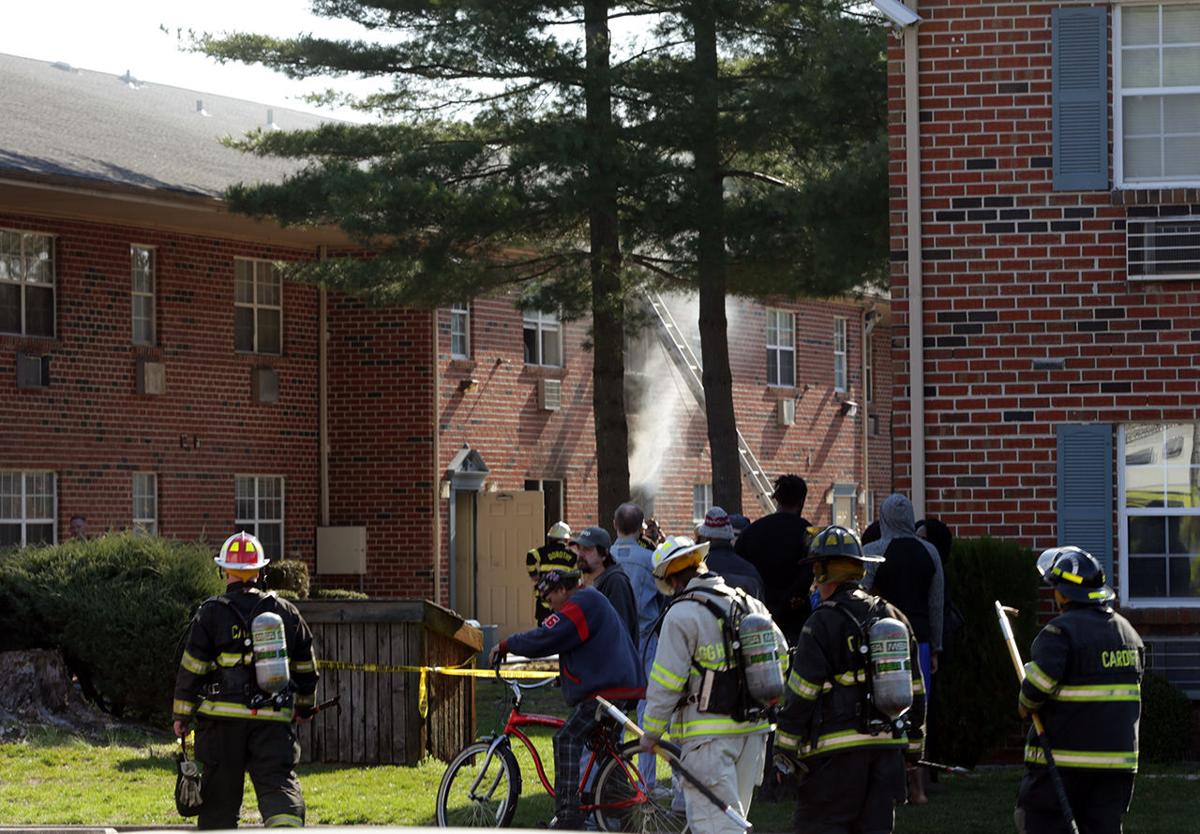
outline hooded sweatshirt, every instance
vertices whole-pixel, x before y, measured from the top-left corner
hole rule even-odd
[[[886,555],[892,546],[892,559],[896,560],[888,571],[889,589],[905,582],[924,582],[928,577],[928,588],[902,587],[897,599],[888,599],[903,611],[910,600],[919,599],[925,603],[925,610],[905,611],[917,631],[924,632],[928,628],[928,641],[932,651],[936,653],[942,650],[944,583],[942,565],[936,549],[932,544],[916,536],[914,511],[910,500],[902,494],[893,494],[883,501],[880,511],[881,538],[864,546],[863,550],[866,555]],[[868,564],[868,573],[861,584],[866,589],[872,589],[880,564]],[[913,560],[929,558],[931,564],[917,564]],[[903,574],[897,574],[896,569],[902,565],[906,568]],[[880,588],[874,588],[874,593],[884,593]]]

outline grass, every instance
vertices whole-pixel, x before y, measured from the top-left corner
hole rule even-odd
[[[168,736],[145,733],[124,733],[93,741],[52,730],[36,730],[25,741],[0,744],[0,824],[65,824],[156,825],[180,823],[173,804],[174,746]],[[309,765],[300,768],[310,823],[333,825],[424,825],[432,823],[434,796],[445,765],[431,758],[414,767]],[[975,777],[943,777],[944,790],[933,795],[928,806],[898,808],[896,831],[930,834],[1008,834],[1013,830],[1012,809],[1021,770],[1016,768],[985,770]],[[1132,834],[1173,834],[1193,828],[1192,809],[1200,807],[1200,782],[1194,779],[1195,768],[1154,768],[1139,776],[1126,831]],[[525,785],[514,824],[533,828],[552,817],[552,805],[539,784],[529,754],[516,745]],[[507,699],[493,683],[479,687],[479,731],[491,732],[508,712]],[[759,803],[752,806],[751,819],[763,833],[790,831],[791,802]],[[559,690],[549,689],[530,694],[525,711],[564,714]],[[535,729],[531,735],[546,767],[552,768],[550,732]],[[247,782],[243,824],[259,822],[251,788]]]

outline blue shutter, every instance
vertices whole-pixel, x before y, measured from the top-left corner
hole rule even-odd
[[[1092,7],[1065,7],[1052,10],[1053,190],[1102,190],[1108,187],[1107,14],[1105,6]]]
[[[1057,428],[1057,544],[1062,545],[1076,545],[1100,559],[1111,582],[1113,578],[1113,515],[1114,511],[1113,464],[1113,430],[1110,424],[1061,424]]]

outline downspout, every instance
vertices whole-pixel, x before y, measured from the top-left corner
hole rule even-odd
[[[917,25],[911,25],[903,28],[905,85],[905,149],[907,216],[907,283],[909,360],[911,500],[916,518],[925,518],[926,485],[925,480],[925,419],[923,353],[923,298],[922,225],[919,84],[919,46]],[[913,11],[919,11],[917,2],[912,2]]]
[[[319,413],[319,463],[320,525],[327,528],[330,524],[329,467],[328,383],[328,328],[327,289],[323,283],[319,286],[318,379]],[[327,247],[319,246],[318,259],[324,261],[327,257]]]
[[[433,596],[436,604],[444,605],[446,601],[443,595],[441,570],[442,550],[441,546],[442,536],[439,476],[438,470],[440,455],[440,393],[441,371],[438,352],[439,344],[438,311],[435,309],[430,312],[430,361],[431,373],[430,423],[432,430],[432,440],[430,482],[430,499],[432,503],[432,539]],[[453,552],[447,554],[447,562],[453,562]]]
[[[870,399],[866,385],[868,366],[867,360],[869,339],[870,341],[875,321],[869,316],[870,310],[865,305],[862,311],[861,370],[862,388],[862,405],[860,410],[862,426],[862,490],[861,511],[863,520],[861,529],[865,529],[872,520],[868,515],[868,500],[870,487],[869,466],[869,421]]]

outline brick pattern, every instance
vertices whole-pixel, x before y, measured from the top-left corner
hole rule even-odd
[[[1055,425],[1064,422],[1193,421],[1200,388],[1200,286],[1194,281],[1129,282],[1124,271],[1126,217],[1195,211],[1200,200],[1193,191],[1052,192],[1051,10],[1059,4],[930,0],[920,5],[920,98],[923,222],[927,508],[965,536],[1000,535],[1040,548],[1056,542]],[[898,39],[889,39],[893,329],[896,481],[901,490],[911,485],[910,452],[903,49]]]
[[[237,354],[233,347],[234,256],[290,260],[307,256],[301,252],[93,223],[0,214],[0,227],[56,235],[57,338],[47,340],[0,334],[0,468],[53,470],[57,476],[58,537],[66,538],[72,515],[85,515],[92,533],[131,526],[133,471],[158,473],[159,530],[165,535],[219,544],[234,528],[234,475],[280,476],[286,480],[285,552],[288,557],[312,560],[317,496],[316,292],[307,286],[284,285],[283,356]],[[130,243],[153,246],[156,252],[158,344],[150,349],[131,345]],[[18,351],[51,356],[50,388],[16,389],[15,356]],[[158,396],[138,396],[135,377],[137,359],[144,357],[165,364],[166,392]],[[269,405],[251,402],[251,370],[263,364],[277,370],[280,401]]]

